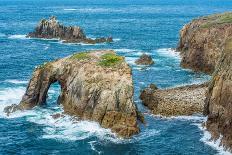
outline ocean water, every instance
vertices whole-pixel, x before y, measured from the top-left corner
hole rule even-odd
[[[78,0],[68,0],[64,1],[54,0],[0,0],[0,154],[106,154],[158,154],[198,155],[229,154],[218,146],[219,142],[209,142],[210,135],[200,125],[206,118],[198,114],[193,116],[166,118],[151,115],[148,109],[142,105],[139,99],[139,91],[152,82],[161,88],[173,87],[186,84],[199,83],[209,80],[209,76],[200,73],[196,73],[179,67],[180,55],[171,49],[177,47],[179,31],[184,24],[199,16],[220,12],[230,11],[232,7],[232,0],[149,0],[145,2],[141,0]],[[58,84],[53,84],[49,90],[47,104],[42,107],[37,107],[29,111],[17,112],[8,117],[3,112],[4,107],[14,103],[18,103],[23,95],[32,72],[37,65],[78,52],[92,49],[114,49],[119,54],[126,57],[126,61],[131,65],[133,72],[133,78],[135,89],[135,103],[140,111],[144,113],[147,125],[140,124],[141,133],[129,139],[120,139],[108,129],[101,128],[98,123],[87,121],[75,121],[69,116],[55,120],[50,115],[62,111],[62,107],[56,104],[60,88]],[[58,16],[59,21],[67,25],[80,25],[89,37],[113,36],[115,42],[108,44],[87,45],[83,44],[65,44],[56,40],[28,39],[24,36],[33,29],[41,18],[47,18],[52,15]],[[147,67],[137,66],[133,63],[143,52],[151,54],[155,62],[154,66]]]

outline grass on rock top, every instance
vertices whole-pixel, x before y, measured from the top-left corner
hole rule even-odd
[[[220,14],[208,16],[209,17],[204,17],[207,21],[206,23],[201,26],[201,28],[208,28],[215,25],[221,24],[232,23],[232,12],[228,12],[226,13]]]
[[[124,57],[116,55],[117,54],[111,53],[107,53],[105,54],[100,57],[102,59],[99,61],[99,65],[102,66],[107,67],[111,67],[116,65],[120,63],[124,60]]]
[[[83,52],[79,53],[76,53],[74,54],[69,58],[74,59],[83,60],[91,58],[89,57],[91,56],[87,54],[89,54],[89,52]]]

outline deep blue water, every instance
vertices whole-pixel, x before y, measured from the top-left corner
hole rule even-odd
[[[218,12],[231,11],[232,7],[232,1],[228,0],[150,0],[146,1],[130,0],[105,1],[81,0],[82,1],[70,0],[63,1],[55,0],[0,0],[0,154],[118,154],[191,154],[195,155],[210,154],[216,154],[220,152],[206,143],[203,132],[197,127],[205,118],[201,116],[183,117],[168,119],[163,119],[150,115],[148,110],[142,106],[140,100],[138,99],[139,91],[150,83],[156,83],[160,88],[173,87],[179,85],[195,83],[200,83],[209,79],[206,75],[179,68],[180,56],[169,48],[176,48],[178,41],[178,35],[179,31],[184,24],[199,16]],[[84,121],[74,123],[71,118],[67,116],[61,119],[55,120],[49,115],[63,110],[59,107],[56,103],[60,87],[55,83],[49,90],[49,98],[46,106],[42,107],[38,107],[30,111],[16,113],[7,118],[2,111],[4,107],[13,103],[18,103],[26,88],[27,83],[35,66],[45,62],[66,56],[78,51],[90,50],[91,49],[115,49],[119,54],[124,56],[133,69],[133,77],[135,88],[135,102],[140,110],[145,114],[147,125],[140,125],[141,129],[141,133],[128,140],[119,139],[114,136],[109,130],[101,128],[97,123]],[[89,37],[112,36],[115,38],[115,42],[111,44],[87,45],[64,44],[60,42],[53,40],[25,39],[25,34],[33,30],[38,21],[42,18],[47,18],[53,14],[63,23],[67,25],[77,25],[81,26]],[[140,56],[142,52],[150,53],[156,62],[152,67],[142,67],[134,65],[134,60]]]

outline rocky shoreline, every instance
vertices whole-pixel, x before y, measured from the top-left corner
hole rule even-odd
[[[205,95],[207,89],[207,85],[206,83],[204,84],[194,85],[190,85],[178,87],[167,89],[160,89],[152,87],[152,85],[142,91],[140,97],[142,101],[142,103],[150,109],[152,113],[156,115],[167,116],[189,115],[194,115],[192,114],[198,113],[203,114]]]
[[[36,38],[53,39],[55,38],[61,40],[66,43],[84,43],[89,44],[104,43],[108,43],[113,42],[113,41],[112,37],[109,37],[105,38],[105,37],[93,39],[89,38],[86,37],[86,34],[85,34],[83,29],[77,26],[65,26],[61,24],[57,21],[56,17],[53,16],[49,18],[51,19],[45,20],[47,19],[42,19],[38,24],[33,32],[28,33],[26,37],[31,38]]]

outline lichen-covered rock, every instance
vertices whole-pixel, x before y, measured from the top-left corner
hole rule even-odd
[[[200,71],[212,74],[213,72],[222,52],[224,45],[226,39],[232,35],[232,11],[227,13],[219,14],[203,17],[196,19],[184,26],[180,32],[180,40],[178,45],[177,50],[181,52],[182,59],[181,64],[182,67],[192,69],[196,71]]]
[[[151,110],[153,114],[157,115],[168,116],[187,115],[191,115],[195,113],[202,113],[203,111],[205,95],[205,92],[207,88],[207,84],[203,84],[199,85],[192,85],[173,88],[167,89],[157,89],[156,85],[151,85],[147,88],[142,91],[140,97],[142,101],[142,103],[146,106]]]
[[[61,40],[65,42],[72,43],[78,43],[82,42],[84,43],[91,44],[107,42],[111,42],[113,41],[112,37],[104,38],[97,38],[95,39],[87,38],[84,32],[80,27],[76,26],[65,26],[60,24],[56,19],[57,18],[53,16],[48,20],[44,19],[39,22],[34,31],[35,32],[30,32],[27,36],[27,37],[34,38],[40,38],[51,39],[56,38]]]
[[[154,61],[153,61],[151,56],[146,54],[142,54],[139,58],[140,59],[138,59],[134,62],[138,65],[150,65],[154,64]]]
[[[205,115],[208,115],[208,119],[206,123],[206,127],[208,131],[212,134],[212,138],[215,140],[221,138],[221,145],[228,149],[232,152],[232,39],[228,39],[226,42],[224,50],[214,73],[207,92],[204,111]]]
[[[59,83],[61,87],[61,92],[57,102],[63,105],[64,112],[71,115],[77,116],[82,119],[90,120],[98,122],[102,127],[109,128],[123,137],[129,137],[139,132],[139,128],[137,122],[137,109],[133,100],[133,86],[131,69],[125,61],[123,57],[116,55],[114,51],[109,50],[97,51],[78,53],[68,57],[51,62],[46,63],[36,68],[29,83],[26,91],[19,105],[13,105],[4,109],[9,114],[17,109],[21,110],[25,109],[29,109],[46,103],[46,98],[48,90],[51,84],[55,82]]]

